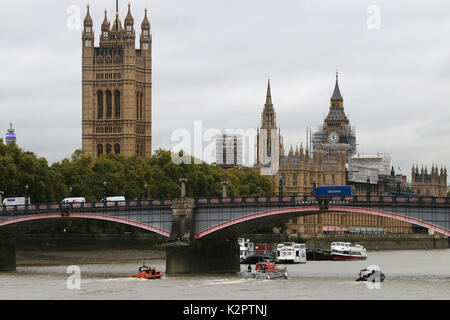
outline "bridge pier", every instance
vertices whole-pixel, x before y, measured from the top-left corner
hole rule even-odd
[[[219,273],[235,273],[240,271],[239,248],[237,241],[233,240],[195,240],[185,244],[186,245],[178,244],[168,245],[166,248],[166,274],[196,274]]]
[[[14,236],[2,236],[0,239],[0,272],[5,271],[16,271],[16,242]]]
[[[166,274],[194,274],[217,273],[232,273],[240,271],[239,248],[237,241],[229,240],[195,240],[195,201],[193,198],[181,197],[173,201],[172,208],[172,228],[166,249]]]

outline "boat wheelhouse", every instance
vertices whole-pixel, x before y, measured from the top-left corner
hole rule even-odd
[[[306,245],[292,242],[286,242],[278,245],[277,246],[276,262],[281,263],[306,263],[307,259],[306,258]]]
[[[248,239],[243,238],[239,238],[238,241],[240,248],[240,259],[241,263],[248,257],[255,254],[254,245],[255,244]]]

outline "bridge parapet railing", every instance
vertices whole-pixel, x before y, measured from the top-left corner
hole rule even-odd
[[[328,197],[306,196],[256,196],[252,197],[227,197],[223,198],[219,197],[206,198],[195,198],[195,205],[228,205],[232,204],[247,205],[267,204],[268,205],[312,205],[317,204],[324,200],[326,200],[328,204],[339,205],[358,205],[363,204],[367,205],[374,204],[416,204],[420,205],[435,204],[449,204],[450,202],[448,197],[433,197],[429,196],[417,197],[395,196],[334,196]]]
[[[136,200],[126,201],[104,202],[65,203],[47,204],[38,204],[22,205],[8,206],[0,205],[0,215],[24,215],[45,213],[62,212],[72,211],[75,212],[86,212],[110,210],[122,210],[158,207],[171,207],[172,203],[172,199],[150,199],[148,200]]]

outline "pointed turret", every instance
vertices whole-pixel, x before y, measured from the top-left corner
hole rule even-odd
[[[300,155],[300,162],[302,163],[304,160],[304,150],[302,142],[301,141],[300,151],[299,149]]]
[[[107,40],[109,38],[110,22],[108,21],[107,14],[107,9],[105,9],[104,12],[104,18],[103,22],[101,26],[101,31],[102,31],[101,35],[101,39],[103,40]]]
[[[128,3],[128,12],[124,22],[125,28],[127,32],[132,32],[134,24],[134,19],[131,13],[131,3]],[[132,28],[129,28],[130,27]]]
[[[87,8],[87,12],[86,16],[84,20],[84,25],[86,31],[86,27],[91,27],[91,29],[93,25],[93,21],[90,15],[90,6],[88,3]]]
[[[331,98],[331,101],[343,101],[342,95],[341,95],[338,82],[338,72],[336,72],[336,79],[335,88],[333,94]]]
[[[291,144],[290,149],[288,156],[290,158],[294,157],[293,156],[293,148]]]
[[[90,5],[87,5],[87,11],[86,16],[84,20],[84,27],[82,35],[83,47],[83,58],[87,59],[87,60],[92,58],[93,52],[94,42],[93,25],[93,21],[90,15]]]
[[[141,33],[140,44],[141,48],[144,52],[145,53],[149,53],[151,48],[151,40],[150,27],[150,23],[147,16],[147,8],[145,8],[145,15],[143,21],[141,25]]]
[[[141,29],[143,30],[147,30],[149,31],[151,27],[150,24],[149,19],[148,21],[147,12],[148,10],[149,9],[145,8],[145,15],[143,21],[141,25]]]
[[[265,106],[270,107],[274,108],[273,107],[272,98],[271,94],[270,79],[268,79],[268,84],[266,97],[266,101]]]
[[[267,129],[272,128],[276,128],[276,124],[275,113],[272,101],[270,82],[270,79],[268,79],[267,91],[266,96],[266,101],[264,107],[264,109],[262,115],[262,127]]]

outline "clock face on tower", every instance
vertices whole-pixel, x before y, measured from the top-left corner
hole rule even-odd
[[[328,138],[328,142],[331,143],[338,143],[339,141],[339,134],[335,131],[333,131],[329,133]]]

